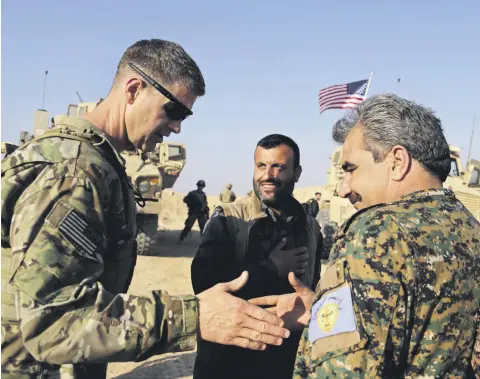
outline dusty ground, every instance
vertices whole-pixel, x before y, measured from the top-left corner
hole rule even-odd
[[[133,294],[140,294],[146,291],[156,289],[163,289],[173,294],[193,294],[190,276],[190,265],[200,240],[200,236],[197,225],[182,245],[177,245],[178,238],[188,211],[182,201],[184,194],[177,193],[172,191],[164,191],[162,201],[162,213],[159,220],[159,230],[157,234],[158,247],[155,252],[155,256],[139,256],[133,279],[129,292]],[[108,378],[129,379],[162,378],[171,379],[184,379],[192,377],[193,368],[195,357],[195,352],[187,352],[155,356],[143,362],[137,363],[115,363],[109,365]],[[311,187],[295,190],[295,196],[302,202],[308,200],[321,187]],[[208,202],[212,212],[219,199],[215,196],[208,196]]]

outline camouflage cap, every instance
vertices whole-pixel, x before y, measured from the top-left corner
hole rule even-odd
[[[233,187],[232,184],[227,184],[226,187],[227,189],[231,189]]]

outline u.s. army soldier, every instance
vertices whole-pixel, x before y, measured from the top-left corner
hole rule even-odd
[[[107,362],[145,359],[159,353],[194,349],[197,337],[210,341],[263,350],[266,344],[280,344],[289,332],[280,327],[281,319],[227,293],[239,289],[248,280],[246,274],[229,283],[223,283],[196,296],[172,296],[161,290],[153,290],[139,297],[125,294],[130,283],[136,258],[134,243],[136,232],[134,195],[124,169],[124,161],[118,153],[130,145],[148,152],[172,132],[179,133],[182,120],[193,113],[191,109],[197,97],[204,94],[205,84],[198,66],[178,44],[160,40],[142,40],[128,48],[121,59],[113,85],[108,95],[95,110],[82,118],[56,117],[54,129],[18,149],[2,162],[2,378],[105,378]]]
[[[223,203],[230,203],[235,201],[236,200],[236,196],[232,189],[233,185],[231,184],[227,184],[225,188],[219,195],[219,200]]]
[[[473,378],[471,359],[476,336],[475,315],[479,308],[480,269],[479,265],[480,243],[480,225],[450,190],[441,187],[450,171],[449,147],[443,134],[440,120],[428,109],[394,95],[378,95],[365,101],[333,126],[334,140],[343,144],[343,166],[345,177],[339,194],[349,199],[359,211],[340,228],[327,266],[314,294],[290,273],[290,279],[296,290],[295,294],[255,299],[251,303],[275,305],[276,315],[283,316],[288,326],[296,322],[306,325],[296,358],[295,378],[419,377],[428,378]],[[303,312],[301,305],[311,311]]]
[[[191,231],[196,221],[198,221],[200,232],[201,235],[208,220],[209,214],[209,210],[207,198],[206,194],[203,190],[206,184],[204,180],[199,180],[197,183],[197,189],[189,192],[183,199],[183,202],[187,205],[188,211],[188,215],[185,224],[184,228],[181,232],[179,238],[179,245],[184,240]]]

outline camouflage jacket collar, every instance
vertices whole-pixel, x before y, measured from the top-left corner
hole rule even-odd
[[[400,201],[402,202],[406,200],[416,200],[416,199],[420,200],[425,197],[429,198],[433,196],[448,196],[455,197],[454,193],[450,190],[445,188],[430,188],[432,189],[422,190],[416,191],[405,195],[401,197]],[[393,204],[397,202],[393,202],[389,204]]]
[[[79,133],[89,135],[94,135],[100,137],[99,142],[94,144],[98,146],[102,144],[107,144],[116,158],[120,164],[124,167],[126,162],[124,158],[120,154],[111,143],[108,136],[102,131],[88,121],[82,118],[78,117],[72,117],[63,115],[59,115],[54,117],[55,125],[55,129],[60,130],[63,132],[72,132],[72,134]]]
[[[373,209],[384,207],[389,205],[402,204],[420,203],[430,201],[432,200],[432,197],[437,197],[436,201],[441,199],[437,198],[442,196],[446,199],[449,198],[454,199],[455,197],[454,192],[450,190],[445,188],[430,188],[432,189],[421,190],[417,191],[404,195],[398,200],[393,202],[387,203],[382,203],[371,206],[360,210],[354,214],[346,221],[342,225],[339,229],[335,237],[335,239],[343,237],[349,228],[353,221],[359,217],[364,213],[369,211]]]

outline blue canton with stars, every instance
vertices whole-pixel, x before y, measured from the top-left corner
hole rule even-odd
[[[362,96],[364,96],[367,88],[368,83],[368,79],[359,81],[355,82],[349,83],[347,85],[347,93],[348,95],[352,95],[356,94]]]

